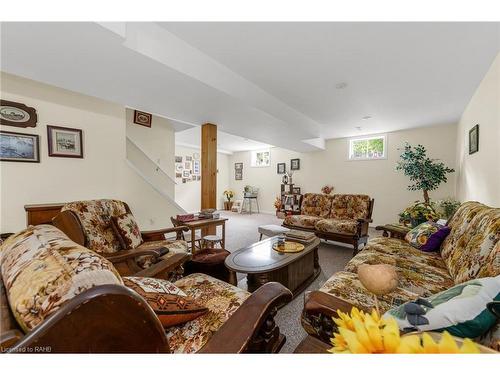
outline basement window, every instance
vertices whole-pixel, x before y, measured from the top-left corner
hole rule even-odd
[[[270,151],[268,150],[261,150],[259,151],[252,151],[251,154],[251,166],[254,167],[269,167],[270,165]]]
[[[371,160],[386,159],[386,135],[382,135],[380,136],[374,136],[359,138],[351,139],[349,142],[349,160]]]

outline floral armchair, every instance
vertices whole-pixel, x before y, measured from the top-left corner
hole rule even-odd
[[[182,238],[182,232],[188,230],[186,226],[150,231],[138,231],[143,242],[131,249],[123,249],[118,237],[111,225],[111,218],[127,213],[131,213],[129,206],[125,202],[108,199],[99,199],[101,200],[77,201],[68,203],[63,206],[60,212],[53,220],[53,225],[59,228],[71,239],[77,243],[90,249],[105,257],[114,264],[114,266],[122,276],[152,276],[162,278],[174,279],[183,273],[182,264],[189,259],[188,246]],[[166,240],[164,234],[176,232],[176,240]]]
[[[52,353],[207,353],[278,352],[285,340],[273,320],[278,307],[291,300],[291,292],[279,283],[267,283],[252,294],[224,282],[202,274],[193,274],[178,280],[173,284],[208,309],[207,313],[186,323],[164,328],[154,310],[142,296],[125,286],[122,277],[106,258],[72,241],[60,230],[50,225],[32,226],[10,237],[0,247],[0,352],[21,353],[39,353],[48,351]]]

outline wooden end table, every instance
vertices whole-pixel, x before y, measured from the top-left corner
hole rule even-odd
[[[412,229],[400,224],[386,224],[384,225],[375,227],[376,230],[382,230],[383,232],[383,236],[386,237],[393,238],[404,239],[406,235],[406,234]]]

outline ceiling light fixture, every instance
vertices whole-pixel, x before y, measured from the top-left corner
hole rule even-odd
[[[341,83],[337,83],[335,87],[337,88],[335,89],[343,89],[347,87],[347,83],[345,82],[339,82]]]
[[[368,120],[372,118],[373,117],[368,115],[361,118],[364,120]]]
[[[362,129],[360,126],[356,126],[355,129],[357,129],[359,131],[363,130]]]

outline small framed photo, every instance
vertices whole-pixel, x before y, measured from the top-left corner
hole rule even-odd
[[[278,163],[277,166],[277,174],[285,174],[286,172],[286,163]]]
[[[190,161],[186,161],[185,163],[184,161],[184,169],[190,170],[191,168],[191,163]]]
[[[190,176],[190,171],[188,170],[184,170],[182,175],[184,179],[185,178],[189,178]]]
[[[82,130],[78,129],[55,126],[47,125],[48,145],[49,156],[54,157],[83,158],[83,143]]]
[[[242,174],[242,169],[238,170],[235,170],[235,180],[241,180],[243,179]]]
[[[469,154],[473,154],[479,150],[479,124],[476,124],[469,132]]]
[[[193,163],[193,174],[198,175],[200,174],[200,161],[198,160],[194,160]]]
[[[177,178],[182,178],[182,173],[176,173],[175,176]]]
[[[33,162],[38,163],[40,162],[39,149],[39,135],[21,133],[4,131],[0,131],[0,161],[27,162]]]
[[[235,163],[235,170],[242,170],[243,168],[243,163],[239,162],[241,163]]]
[[[294,194],[301,194],[301,188],[299,187],[293,187],[292,192]]]
[[[197,181],[201,181],[201,176],[199,175],[197,176],[196,177]]]
[[[186,156],[185,159],[187,161],[192,161],[193,160],[192,156]]]
[[[298,159],[291,159],[290,165],[290,169],[293,170],[300,170],[300,159],[296,158]]]
[[[175,163],[182,163],[182,156],[175,156]]]
[[[182,178],[182,183],[186,183],[187,182],[187,178]]]
[[[179,173],[183,173],[182,172],[184,168],[183,169],[183,164],[181,163],[175,163],[175,171]]]
[[[152,114],[136,110],[134,110],[134,123],[143,126],[147,127],[151,127],[152,121]]]

